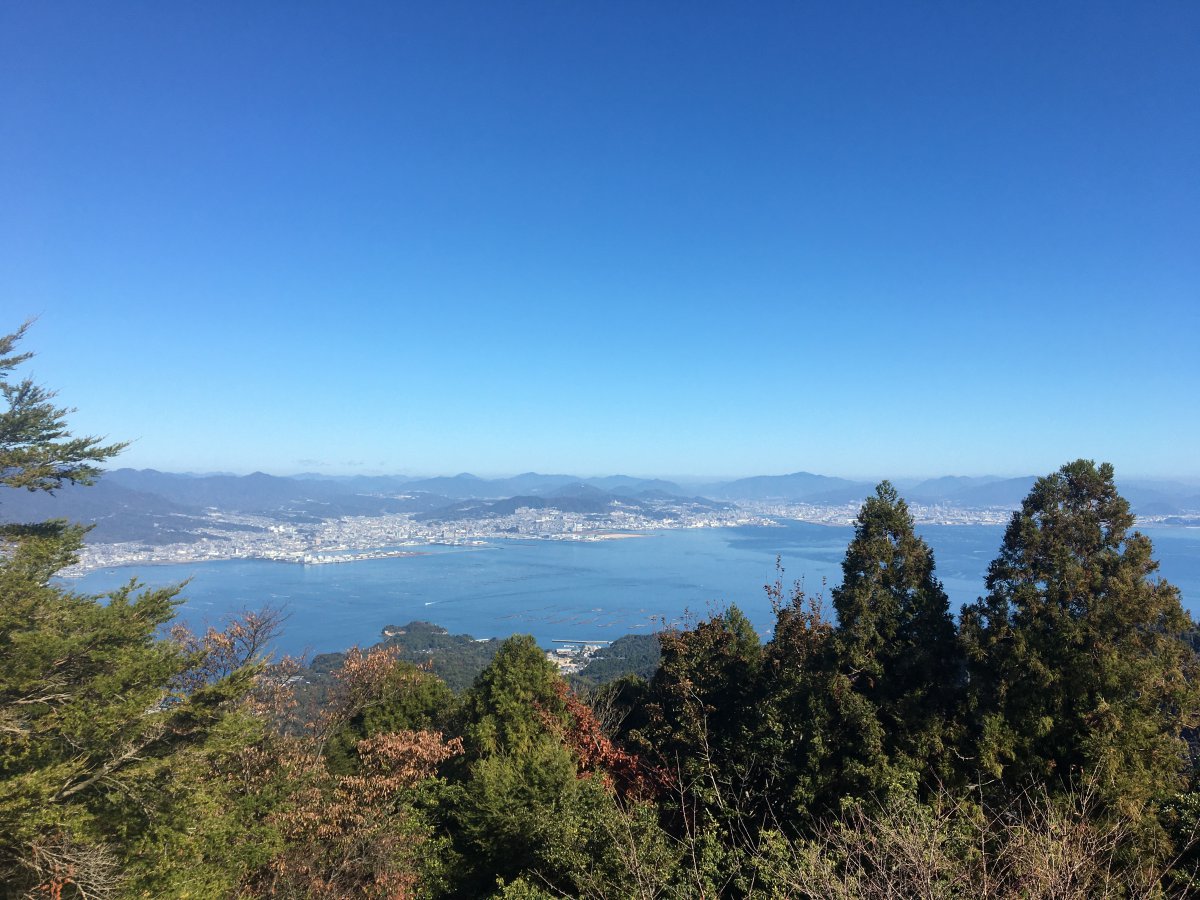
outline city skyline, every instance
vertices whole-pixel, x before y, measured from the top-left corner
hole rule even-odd
[[[885,4],[687,8],[359,4],[323,7],[8,5],[0,21],[0,334],[37,317],[21,347],[38,355],[19,371],[58,391],[76,432],[132,441],[116,465],[188,471],[450,474],[540,472],[617,473],[708,479],[807,471],[853,478],[1045,474],[1078,457],[1113,462],[1119,478],[1197,477],[1200,309],[1200,176],[1197,172],[1200,7],[1165,4],[906,9]]]

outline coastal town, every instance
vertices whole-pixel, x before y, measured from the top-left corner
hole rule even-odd
[[[63,573],[77,576],[91,570],[129,565],[170,564],[239,559],[257,559],[307,565],[328,565],[364,560],[417,555],[436,547],[480,548],[502,540],[532,540],[589,542],[640,538],[659,530],[744,527],[772,527],[785,520],[840,527],[853,525],[859,504],[824,505],[803,503],[745,501],[722,508],[699,508],[690,504],[665,504],[652,511],[615,506],[602,513],[577,513],[544,508],[519,508],[509,515],[492,515],[448,521],[423,521],[411,513],[371,516],[344,516],[316,522],[289,521],[267,516],[209,511],[206,519],[198,522],[189,540],[166,543],[139,542],[87,543],[77,564]],[[1006,509],[965,509],[954,506],[915,506],[911,507],[916,523],[944,525],[1002,525],[1012,512]]]
[[[260,559],[309,565],[322,565],[417,554],[430,547],[481,547],[498,540],[602,541],[635,538],[656,530],[772,525],[770,518],[739,509],[694,511],[674,506],[651,515],[636,510],[614,509],[602,514],[573,513],[549,509],[520,508],[509,515],[469,518],[452,521],[420,521],[412,514],[340,517],[314,523],[280,521],[271,517],[211,512],[206,525],[195,528],[195,540],[157,545],[143,542],[88,543],[78,563],[63,574],[74,575],[95,569],[127,565],[163,564],[232,559]]]

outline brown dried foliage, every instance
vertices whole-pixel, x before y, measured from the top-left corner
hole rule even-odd
[[[193,656],[195,663],[179,679],[177,685],[184,693],[189,693],[227,677],[241,669],[267,661],[267,649],[270,643],[279,633],[287,615],[278,608],[267,607],[259,611],[244,611],[230,621],[224,629],[208,628],[203,635],[197,635],[180,622],[171,627],[170,636],[185,652]]]
[[[371,648],[366,651],[354,646],[348,650],[342,667],[334,673],[336,684],[318,718],[310,727],[316,740],[322,744],[334,733],[365,708],[379,701],[383,694],[385,686],[397,668],[398,648],[386,647]]]
[[[901,897],[995,900],[1091,900],[1095,898],[1163,900],[1193,896],[1171,878],[1177,860],[1151,861],[1136,852],[1135,823],[1103,814],[1096,781],[1084,781],[1066,798],[1053,798],[1044,791],[1030,791],[999,811],[986,812],[942,791],[926,808],[912,805],[873,810],[856,807],[822,830],[814,841],[789,845],[787,874],[777,886],[788,897],[828,900],[882,900]]]
[[[669,784],[668,773],[663,769],[647,766],[638,756],[618,747],[607,737],[599,720],[590,706],[573,693],[565,682],[559,681],[555,686],[556,693],[568,715],[568,724],[564,726],[558,718],[546,711],[541,712],[547,725],[558,732],[561,739],[576,755],[581,774],[588,775],[599,773],[617,792],[623,799],[636,800],[653,799]]]
[[[22,895],[29,900],[62,900],[65,896],[82,900],[106,900],[116,895],[121,879],[117,856],[107,845],[77,843],[66,832],[56,832],[37,839],[31,843],[28,856],[23,861],[26,870],[25,877],[36,884]]]
[[[338,677],[338,690],[320,719],[304,737],[278,737],[273,743],[244,753],[233,776],[254,792],[272,783],[283,784],[287,798],[268,819],[283,839],[284,849],[243,883],[243,896],[301,897],[328,900],[352,896],[393,900],[415,896],[419,885],[424,834],[413,820],[409,802],[413,788],[436,773],[440,764],[464,751],[460,737],[446,740],[440,732],[410,731],[376,735],[356,744],[362,766],[356,775],[332,775],[322,753],[323,742],[341,723],[376,699],[396,664],[392,650],[363,651],[354,647]]]

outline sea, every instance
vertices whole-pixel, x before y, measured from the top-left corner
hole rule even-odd
[[[422,619],[481,639],[528,632],[547,648],[555,640],[613,640],[627,633],[651,633],[669,625],[685,624],[736,603],[766,640],[775,622],[765,586],[781,578],[789,591],[798,581],[807,594],[822,594],[831,613],[829,590],[841,581],[841,562],[853,529],[787,521],[777,526],[655,531],[624,539],[597,541],[499,540],[477,548],[433,545],[420,555],[310,566],[259,559],[106,568],[64,582],[79,593],[104,594],[135,580],[149,587],[182,585],[178,616],[194,628],[221,624],[240,611],[282,607],[287,617],[274,649],[281,653],[311,655],[376,643],[384,627]],[[917,529],[934,551],[937,571],[955,611],[984,592],[984,576],[1002,541],[1002,526],[926,525]],[[1142,527],[1153,541],[1161,575],[1181,589],[1184,606],[1200,618],[1200,528]]]

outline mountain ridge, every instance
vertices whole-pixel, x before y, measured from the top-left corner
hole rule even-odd
[[[256,471],[248,475],[171,473],[152,469],[119,468],[106,471],[95,487],[85,489],[67,485],[54,494],[0,491],[0,521],[23,522],[58,518],[96,523],[91,539],[109,542],[133,540],[161,543],[196,539],[197,530],[230,530],[254,526],[223,522],[209,514],[214,510],[302,522],[342,517],[410,513],[427,520],[503,515],[521,507],[599,514],[619,504],[636,511],[671,503],[718,509],[731,502],[775,502],[835,506],[859,503],[874,492],[874,483],[799,471],[777,476],[758,476],[684,488],[670,480],[619,475],[585,477],[527,472],[506,478],[487,479],[467,473],[423,479],[392,475],[322,477],[278,476]],[[1035,477],[941,476],[916,483],[901,493],[911,503],[977,509],[1017,508],[1032,486]],[[1118,485],[1137,514],[1170,517],[1193,514],[1200,509],[1198,487],[1183,481],[1132,480]]]

